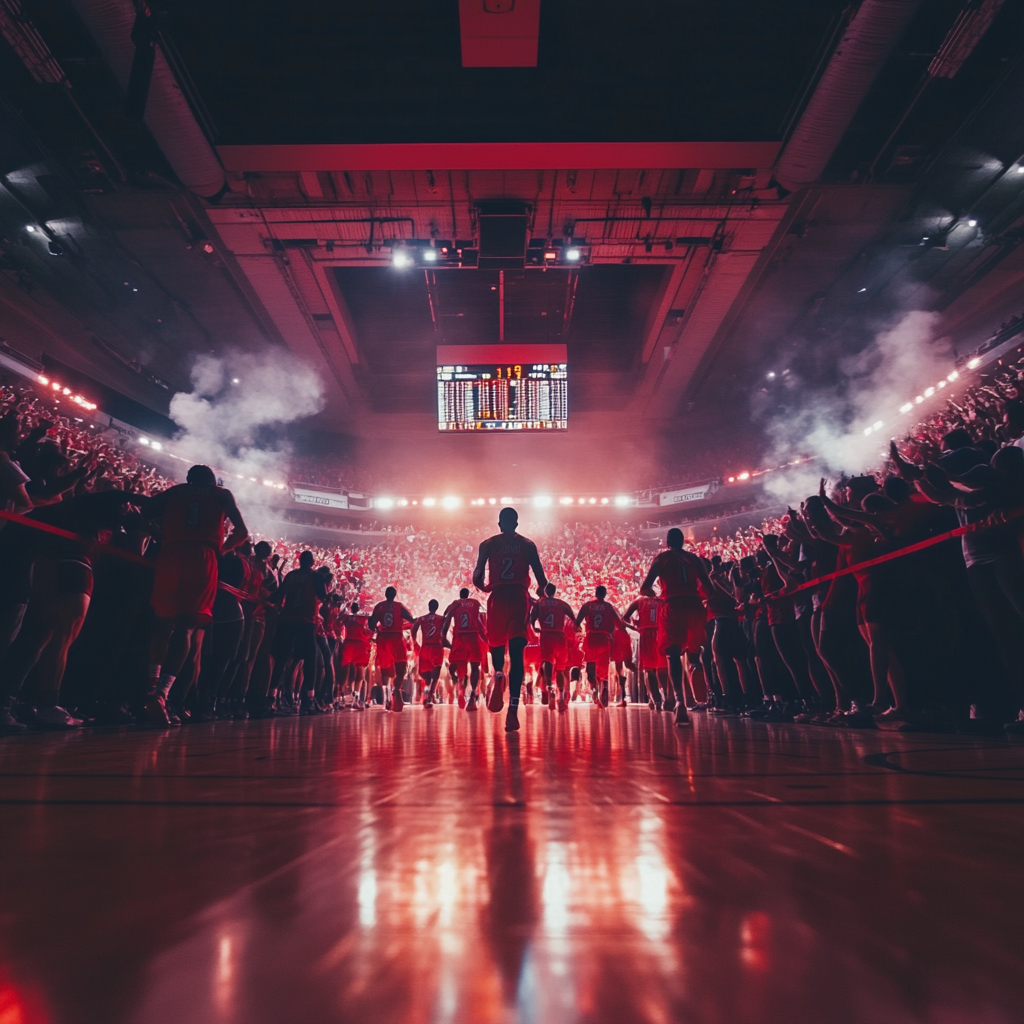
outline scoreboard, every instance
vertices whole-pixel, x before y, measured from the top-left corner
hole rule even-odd
[[[438,349],[437,386],[439,431],[514,430],[527,431],[568,429],[566,346],[548,345],[522,346],[493,345],[489,346],[443,346]]]

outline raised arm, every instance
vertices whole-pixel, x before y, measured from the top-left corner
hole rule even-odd
[[[622,617],[623,621],[627,623],[631,622],[634,615],[638,612],[639,606],[639,600],[634,600],[627,608]]]

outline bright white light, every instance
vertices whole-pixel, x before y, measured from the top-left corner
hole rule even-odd
[[[155,441],[151,441],[151,448],[158,451],[162,450],[162,443]]]
[[[397,506],[404,507],[408,505],[408,500],[404,498],[397,499]]]
[[[488,504],[493,505],[497,504],[497,499],[492,497],[488,499]]]
[[[423,498],[422,504],[426,507],[433,507],[436,503],[436,499],[431,497]]]
[[[913,402],[907,402],[900,406],[900,413],[905,414],[911,411],[913,407]]]
[[[504,505],[509,505],[513,502],[513,497],[503,496],[500,498],[500,502]]]
[[[145,437],[140,437],[139,440],[142,445],[149,446],[151,441]]]
[[[869,427],[865,428],[863,432],[866,437],[872,433],[872,429],[869,425]]]
[[[560,500],[560,504],[565,505],[569,505],[573,504],[574,500],[572,497],[561,497]]]
[[[858,289],[858,294],[863,293],[867,291],[866,287],[861,287],[863,288]]]
[[[231,383],[234,385],[238,385],[241,381],[237,378],[232,378],[232,379]]]
[[[880,420],[875,422],[872,426],[873,426],[873,430],[878,431],[883,427],[883,421]]]
[[[954,370],[946,377],[947,381],[952,382],[956,380],[959,376],[958,371]]]
[[[39,383],[45,385],[49,384],[49,379],[45,377],[40,375],[38,378]]]
[[[427,262],[435,262],[438,258],[437,250],[430,248],[424,250],[423,255],[423,260]]]
[[[552,498],[547,495],[538,495],[533,498],[533,504],[537,507],[550,507],[552,504]]]
[[[967,363],[968,369],[974,369],[980,365],[981,359],[976,357]]]
[[[274,482],[270,480],[264,480],[262,481],[263,485],[267,487],[272,487],[274,486]]]
[[[935,387],[927,387],[924,392],[924,397],[931,397],[935,392]]]
[[[1016,173],[1020,174],[1024,174],[1024,165],[1016,167]]]
[[[735,476],[731,476],[728,478],[728,482],[732,483],[736,480]]]
[[[767,379],[771,380],[775,379],[776,375],[774,371],[772,371],[767,373]]]
[[[32,225],[28,225],[27,224],[26,229],[29,233],[34,233],[36,232],[36,228]]]
[[[580,250],[576,248],[570,248],[565,253],[565,259],[568,261],[575,262],[579,260],[581,255]]]
[[[59,382],[54,381],[51,385],[53,389],[59,391],[61,388],[61,384],[60,386]]]
[[[603,505],[607,505],[609,503],[609,499],[607,497],[603,497],[605,498],[602,498],[600,503]]]
[[[967,223],[969,227],[976,227],[978,222],[976,221],[978,220],[971,218],[973,219],[969,219]]]
[[[589,504],[596,504],[596,498],[592,497],[589,500]]]
[[[380,509],[391,509],[394,505],[394,500],[388,497],[383,497],[376,499],[375,506]]]
[[[69,388],[66,387],[62,389],[62,393],[67,396],[71,394],[71,392]]]
[[[458,507],[461,503],[460,499],[455,496],[447,496],[442,499],[442,506],[446,509],[450,510]]]
[[[400,249],[393,251],[392,260],[392,266],[401,269],[412,265],[412,259],[407,253]]]
[[[630,505],[630,500],[629,496],[624,495],[620,495],[615,497],[615,505],[619,507],[624,507]]]
[[[915,397],[914,402],[916,404],[921,404],[924,400],[923,394]]]
[[[941,389],[945,387],[947,383],[947,381],[943,379],[938,382],[937,386],[940,390]]]
[[[749,480],[750,476],[750,472],[744,471],[737,475],[737,479],[741,481]]]

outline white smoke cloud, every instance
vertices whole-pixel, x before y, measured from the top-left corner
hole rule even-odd
[[[231,489],[258,494],[250,479],[255,477],[261,488],[263,479],[285,482],[290,449],[284,436],[286,426],[319,412],[324,406],[323,383],[314,369],[283,350],[268,349],[258,353],[229,352],[222,356],[200,355],[191,370],[192,391],[175,393],[170,403],[170,416],[180,429],[173,442],[177,455],[211,466]]]
[[[765,475],[765,490],[781,500],[794,503],[817,490],[819,477],[870,472],[884,462],[890,437],[899,437],[908,431],[919,418],[938,407],[938,398],[904,415],[899,408],[945,377],[954,365],[951,339],[935,337],[939,314],[916,310],[901,315],[898,320],[878,329],[872,342],[855,355],[839,359],[840,383],[826,390],[795,390],[798,396],[783,412],[768,415],[765,430],[772,443],[770,457],[779,466],[797,455],[812,456],[816,462]]]

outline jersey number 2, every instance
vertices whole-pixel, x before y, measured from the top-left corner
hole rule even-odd
[[[502,566],[500,576],[501,579],[506,580],[512,580],[515,578],[513,569],[514,563],[514,558],[506,556],[502,558]]]

